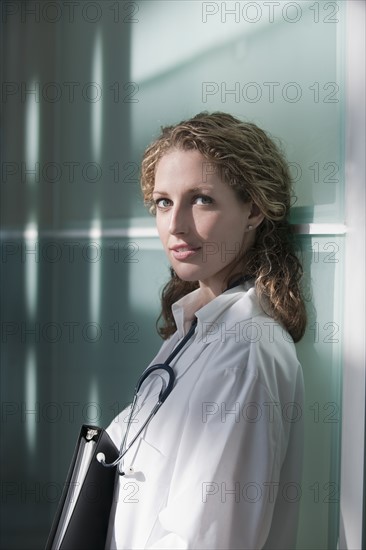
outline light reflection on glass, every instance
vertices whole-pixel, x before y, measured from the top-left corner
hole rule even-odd
[[[99,396],[97,381],[95,374],[91,378],[90,383],[89,398],[88,405],[85,409],[85,413],[88,421],[92,424],[97,424],[100,420]]]
[[[37,267],[39,262],[39,253],[38,232],[37,224],[35,221],[31,221],[26,224],[24,235],[24,242],[25,284],[25,295],[27,318],[34,319],[36,314],[37,300],[37,287],[38,271]]]
[[[102,47],[102,42],[100,30],[96,33],[92,66],[92,81],[95,87],[93,94],[95,93],[95,96],[90,104],[91,106],[92,149],[94,162],[100,162],[101,152],[102,126],[102,93],[103,88],[102,84],[103,74]]]
[[[37,198],[36,177],[27,177],[28,191],[27,198],[29,202],[28,217],[24,230],[25,266],[24,278],[25,284],[25,295],[26,317],[30,325],[34,325],[36,317],[37,302],[39,251],[37,213]],[[34,343],[29,343],[27,347],[25,363],[25,410],[29,411],[25,416],[25,425],[26,439],[29,452],[33,454],[35,449],[37,412],[35,412],[37,399],[37,369]],[[40,104],[30,94],[27,99],[25,122],[25,154],[27,171],[31,174],[33,170],[37,171],[37,164],[39,162]],[[36,89],[36,78],[30,84],[29,89]]]
[[[27,101],[25,121],[25,144],[24,144],[27,169],[29,170],[34,168],[39,159],[39,127],[40,117],[39,108],[40,104],[31,93],[26,100]],[[34,79],[26,89],[32,90],[36,89],[36,79]],[[27,179],[28,182],[31,178]]]
[[[37,410],[37,375],[35,351],[34,345],[29,345],[27,349],[25,364],[25,404],[24,411],[27,447],[30,453],[34,454],[36,442],[36,425],[38,421],[37,415],[40,413]]]
[[[95,38],[92,67],[92,79],[100,93],[96,101],[91,103],[91,125],[92,129],[91,138],[91,146],[94,161],[99,163],[101,156],[102,130],[102,91],[103,69],[102,42],[101,31],[99,28],[96,33]],[[101,256],[102,252],[101,239],[101,229],[100,206],[96,197],[95,209],[89,234],[90,238],[90,248],[93,252],[93,259],[90,263],[90,298],[89,298],[91,318],[93,322],[99,322],[100,312],[101,265]]]
[[[101,284],[101,273],[102,251],[101,226],[99,207],[96,207],[92,224],[89,234],[90,238],[88,255],[90,280],[89,295],[89,306],[91,321],[95,323],[99,323],[100,317]]]

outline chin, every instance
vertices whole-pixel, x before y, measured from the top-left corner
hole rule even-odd
[[[200,277],[198,270],[190,269],[182,269],[182,266],[177,266],[172,265],[172,267],[179,278],[180,279],[184,281],[190,282],[194,282],[199,281]]]

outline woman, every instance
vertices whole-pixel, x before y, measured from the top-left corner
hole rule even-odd
[[[146,149],[142,164],[142,189],[145,201],[156,218],[158,232],[171,266],[171,278],[163,290],[160,334],[166,340],[151,364],[162,363],[192,327],[193,335],[171,363],[176,375],[174,389],[126,455],[116,494],[116,507],[111,516],[110,547],[121,549],[275,549],[294,549],[301,489],[303,377],[293,344],[303,336],[306,322],[305,308],[300,289],[301,266],[292,249],[287,220],[291,198],[291,184],[287,166],[276,144],[256,125],[242,122],[227,113],[202,113],[177,125],[163,129],[161,136]],[[155,405],[160,389],[160,380],[147,379],[142,388],[137,415],[130,427],[129,441]],[[109,433],[118,447],[121,443],[129,411],[123,411],[110,426]]]

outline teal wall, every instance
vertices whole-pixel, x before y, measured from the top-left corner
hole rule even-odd
[[[306,384],[306,439],[298,549],[335,549],[338,533],[340,420],[341,414],[343,257],[346,244],[338,224],[344,224],[344,2],[246,2],[200,2],[182,1],[82,2],[72,15],[61,2],[44,10],[39,2],[10,2],[2,16],[3,52],[3,153],[1,229],[2,248],[1,465],[2,483],[1,548],[38,550],[44,544],[80,425],[85,422],[106,426],[130,398],[135,379],[162,343],[154,328],[159,311],[159,293],[168,275],[168,265],[157,237],[148,235],[155,222],[145,211],[138,187],[139,163],[144,148],[159,131],[160,125],[175,122],[203,110],[223,110],[254,122],[281,139],[293,171],[297,200],[290,220],[297,225],[299,249],[304,261],[309,317],[307,333],[298,347]]]

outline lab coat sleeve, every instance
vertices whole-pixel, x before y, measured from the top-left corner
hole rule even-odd
[[[166,505],[161,511],[146,547],[150,549],[262,549],[269,535],[277,495],[280,484],[280,474],[289,436],[284,425],[277,389],[273,392],[258,374],[258,369],[249,362],[264,360],[257,357],[238,362],[228,361],[228,367],[205,369],[194,389],[187,404],[187,414],[177,449],[177,456]],[[293,384],[289,381],[289,395],[294,393]]]

